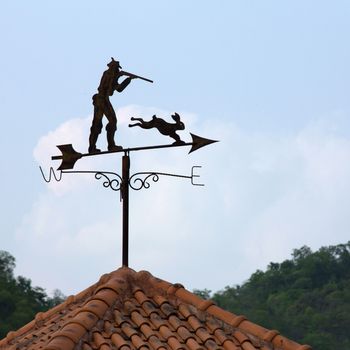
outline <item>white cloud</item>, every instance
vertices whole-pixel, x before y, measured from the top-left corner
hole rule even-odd
[[[42,168],[46,178],[49,179],[50,175],[50,167],[57,168],[60,163],[56,161],[51,161],[51,156],[56,155],[61,155],[61,153],[56,146],[58,145],[69,144],[73,143],[76,151],[87,149],[87,141],[85,136],[88,132],[88,127],[90,118],[75,118],[64,123],[55,130],[40,138],[33,152],[34,158]],[[53,191],[57,195],[62,195],[77,186],[85,184],[88,180],[89,176],[83,176],[78,179],[78,178],[68,176],[61,182],[52,181],[47,184],[48,188]],[[60,171],[55,171],[56,176],[59,180],[60,176]],[[52,175],[52,180],[55,180]]]
[[[189,155],[185,149],[151,151],[132,154],[132,172],[148,170],[189,174],[192,165],[202,165],[200,182],[204,181],[207,187],[192,187],[187,180],[162,177],[149,190],[130,192],[130,265],[137,269],[146,269],[164,279],[185,284],[189,288],[210,288],[216,290],[228,284],[240,283],[258,268],[264,268],[269,262],[288,258],[292,249],[306,244],[316,249],[323,245],[342,243],[347,240],[350,224],[347,209],[350,204],[350,164],[350,140],[340,135],[324,121],[307,126],[297,134],[284,136],[241,130],[233,124],[221,124],[217,121],[201,122],[193,115],[181,113],[189,131],[221,142]],[[52,288],[59,287],[66,293],[76,292],[86,287],[105,272],[116,268],[120,263],[121,217],[119,193],[104,190],[102,185],[92,178],[71,175],[72,179],[65,178],[60,182],[48,187],[48,191],[40,196],[18,229],[18,239],[26,243],[26,251],[36,252],[30,262],[19,264],[20,272],[28,276],[35,274],[35,283]],[[35,152],[36,158],[41,162],[51,154],[48,145],[67,142],[77,145],[77,150],[85,148],[89,122],[88,118],[68,122],[39,140]],[[154,112],[168,118],[171,112],[132,106],[118,109],[121,139],[130,146],[137,142],[151,144],[168,142],[161,134],[126,128],[130,115],[141,115],[147,120]],[[105,156],[82,163],[81,167],[97,165],[112,172],[115,165],[120,172],[119,156]],[[40,259],[44,259],[46,265],[53,264],[53,268],[41,267]],[[184,131],[183,139],[189,138]]]

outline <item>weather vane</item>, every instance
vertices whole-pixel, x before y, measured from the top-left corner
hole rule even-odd
[[[139,172],[130,176],[130,152],[154,149],[191,146],[189,153],[193,152],[202,147],[218,141],[204,138],[191,133],[192,142],[184,142],[177,133],[178,130],[184,130],[185,126],[179,114],[175,113],[171,116],[175,123],[170,123],[163,119],[153,115],[150,121],[146,121],[141,118],[131,117],[131,121],[137,123],[129,124],[129,128],[137,126],[146,129],[156,128],[162,135],[168,136],[175,140],[172,144],[167,144],[125,148],[115,144],[115,135],[117,128],[117,117],[109,98],[115,91],[122,92],[130,83],[134,79],[141,79],[153,83],[152,80],[122,70],[119,61],[112,60],[107,64],[108,68],[103,74],[96,94],[92,97],[94,109],[93,121],[90,129],[88,153],[81,153],[76,151],[71,144],[57,145],[62,155],[51,156],[51,160],[61,160],[61,164],[57,169],[61,173],[57,176],[51,167],[48,180],[40,169],[45,181],[50,182],[53,176],[56,181],[61,181],[63,174],[72,174],[87,173],[94,174],[96,179],[102,179],[104,187],[120,192],[122,204],[123,241],[122,246],[122,266],[128,266],[129,241],[129,188],[136,190],[150,187],[149,181],[157,182],[160,176],[167,176],[190,179],[193,186],[204,186],[203,184],[195,183],[194,179],[200,177],[194,171],[201,166],[193,166],[190,175],[183,175],[159,172]],[[81,171],[72,170],[76,162],[83,157],[103,155],[103,154],[122,153],[122,175],[109,171],[95,171],[91,170]],[[106,132],[108,147],[107,151],[102,151],[96,147],[98,137],[102,130],[102,120],[104,115],[107,119]],[[119,83],[119,78],[126,76],[124,80]]]

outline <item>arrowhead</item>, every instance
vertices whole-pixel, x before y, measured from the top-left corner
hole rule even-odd
[[[75,151],[72,145],[73,144],[67,144],[63,145],[59,145],[57,146],[62,153],[62,162],[58,170],[62,170],[73,169],[76,161],[82,157],[81,153]]]
[[[194,134],[190,133],[193,141],[192,144],[192,146],[189,152],[190,153],[195,151],[200,148],[213,143],[218,142],[217,140],[212,140],[204,138],[201,137]]]

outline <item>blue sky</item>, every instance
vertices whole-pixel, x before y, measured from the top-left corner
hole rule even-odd
[[[154,84],[136,80],[122,94],[114,95],[111,100],[117,112],[119,123],[117,142],[126,146],[168,142],[154,131],[127,128],[130,116],[150,117],[155,113],[166,119],[175,111],[181,114],[187,128],[180,136],[187,141],[190,132],[222,141],[188,156],[185,150],[149,152],[132,158],[132,169],[188,173],[192,165],[202,165],[201,174],[206,187],[197,189],[184,182],[163,178],[148,191],[133,193],[131,199],[131,227],[130,266],[138,270],[143,269],[172,282],[182,282],[188,289],[205,287],[215,290],[242,281],[258,268],[264,269],[270,261],[280,261],[289,257],[292,249],[306,244],[317,250],[322,245],[343,243],[349,239],[350,171],[350,104],[348,96],[350,80],[349,20],[350,6],[349,1],[146,1],[77,1],[73,2],[3,1],[0,14],[1,52],[0,58],[1,74],[0,92],[2,135],[1,198],[2,228],[0,248],[11,252],[17,259],[17,271],[50,291],[57,287],[67,294],[76,293],[120,265],[120,206],[117,195],[104,190],[101,184],[90,178],[65,178],[59,183],[44,184],[37,166],[57,166],[50,159],[56,144],[71,143],[80,151],[86,150],[92,111],[91,98],[111,56],[119,59],[124,69],[154,79]],[[102,159],[81,161],[81,169],[101,167],[106,170],[118,170],[120,158],[107,156]],[[104,148],[105,133],[98,140]]]

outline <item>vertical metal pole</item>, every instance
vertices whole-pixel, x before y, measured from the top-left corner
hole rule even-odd
[[[129,239],[129,183],[130,165],[130,161],[129,154],[126,152],[122,158],[122,205],[123,217],[122,222],[123,228],[122,251],[122,265],[128,268],[128,261]]]

